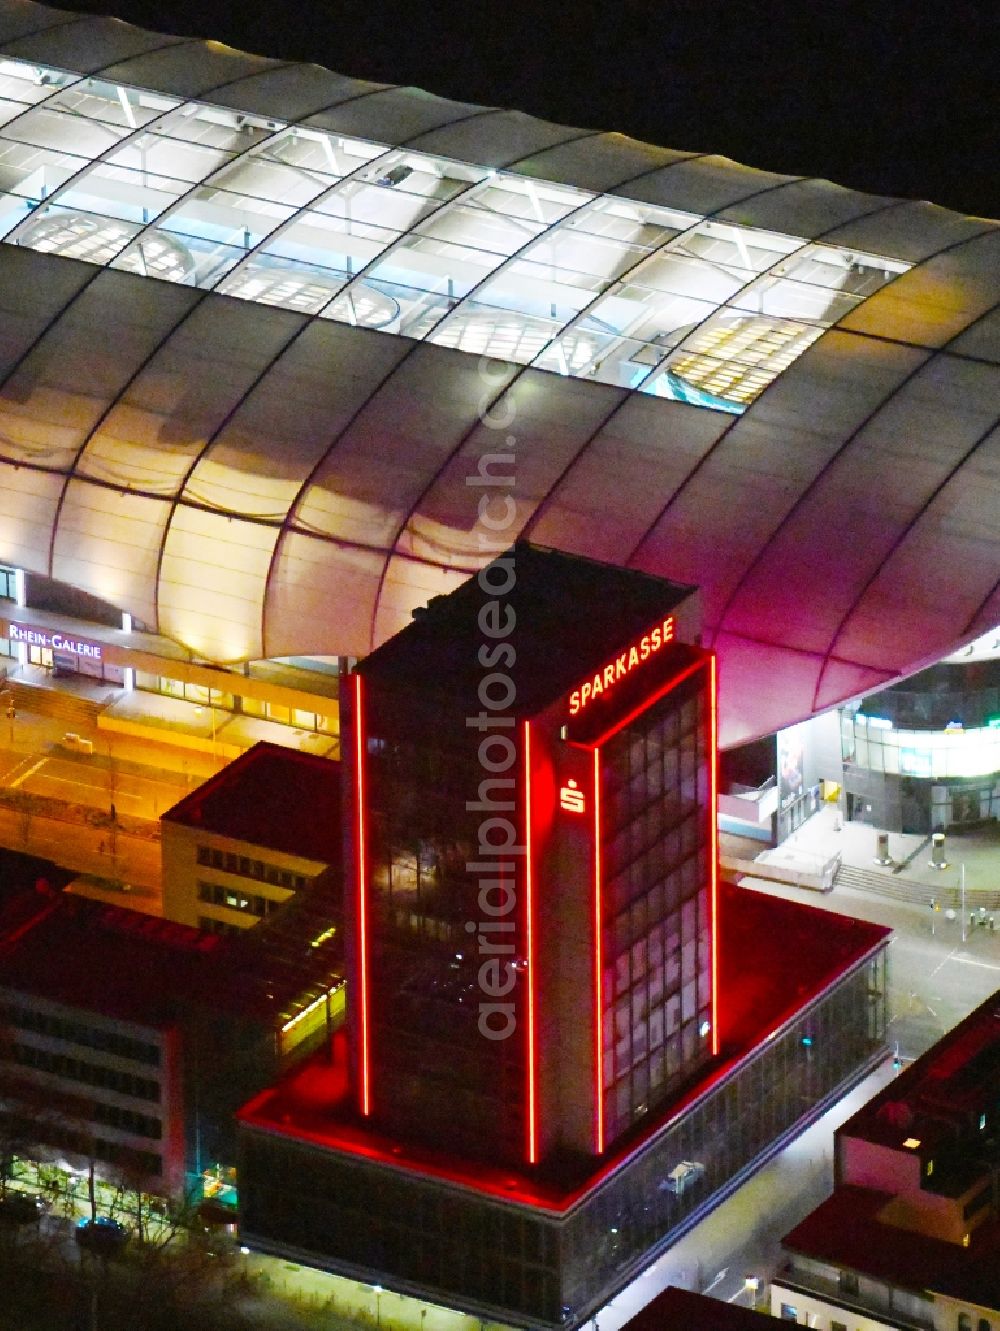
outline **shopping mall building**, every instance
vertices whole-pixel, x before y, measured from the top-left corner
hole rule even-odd
[[[1000,238],[995,222],[732,163],[360,80],[18,0],[0,0],[0,651],[39,666],[98,673],[109,687],[165,692],[320,733],[336,730],[337,662],[364,655],[516,536],[699,586],[706,643],[720,658],[720,737],[725,748],[780,730],[932,664],[1000,623],[996,487]]]

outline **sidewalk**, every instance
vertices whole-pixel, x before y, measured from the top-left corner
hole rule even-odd
[[[967,889],[1000,889],[1000,824],[989,823],[960,832],[954,831],[947,833],[945,844],[946,869],[936,869],[930,866],[931,852],[929,838],[918,834],[889,833],[889,854],[899,869],[899,878],[931,887],[954,886],[959,882],[960,868],[964,863]],[[858,822],[842,823],[836,806],[826,805],[777,849],[791,852],[804,851],[827,857],[839,852],[845,865],[892,874],[894,866],[881,866],[875,863],[878,829]]]

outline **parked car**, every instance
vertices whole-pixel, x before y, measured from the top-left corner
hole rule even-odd
[[[661,1185],[662,1188],[679,1195],[698,1180],[704,1173],[705,1167],[702,1163],[693,1161],[682,1161],[669,1172]]]
[[[14,1227],[37,1222],[45,1211],[45,1204],[42,1198],[35,1195],[17,1191],[8,1191],[6,1195],[0,1202],[0,1225]]]
[[[124,1226],[118,1221],[106,1216],[99,1216],[95,1218],[86,1217],[78,1221],[74,1234],[77,1243],[82,1247],[99,1255],[108,1256],[119,1252],[127,1240],[128,1233]]]
[[[93,741],[74,732],[66,732],[62,737],[59,743],[62,748],[71,752],[92,756],[94,752],[94,745]]]

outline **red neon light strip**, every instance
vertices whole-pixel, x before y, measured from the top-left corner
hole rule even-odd
[[[593,799],[594,821],[594,930],[595,1076],[595,1149],[598,1154],[603,1153],[605,1144],[604,1104],[603,1011],[603,940],[602,936],[603,914],[603,883],[600,763],[600,748],[593,749],[593,772],[594,780]]]
[[[530,722],[525,721],[524,726],[525,883],[525,899],[527,974],[527,1122],[528,1129],[527,1156],[529,1164],[537,1164],[537,1105],[535,1003],[534,902],[534,881],[532,827],[531,742]]]
[[[618,721],[606,731],[589,743],[582,743],[583,747],[600,747],[642,713],[704,666],[705,662],[703,657],[693,663],[645,698],[623,718]]]
[[[720,1025],[718,996],[719,942],[718,843],[717,818],[718,790],[718,764],[717,671],[716,658],[713,651],[709,658],[709,840],[711,933],[711,999],[712,1053],[714,1057],[720,1053]]]
[[[355,762],[356,844],[359,1006],[360,1048],[360,1110],[363,1115],[370,1115],[369,999],[368,984],[367,858],[365,804],[366,797],[364,763],[365,748],[362,697],[362,677],[355,673],[355,737],[356,741]]]

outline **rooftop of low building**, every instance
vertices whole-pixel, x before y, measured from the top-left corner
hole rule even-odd
[[[981,1149],[996,1135],[1000,1123],[1000,995],[995,993],[905,1070],[838,1129],[840,1136],[857,1137],[885,1147],[918,1150],[922,1158],[937,1157],[943,1148],[955,1157],[954,1168],[967,1175]],[[931,1181],[940,1190],[946,1184],[937,1182],[939,1170]]]
[[[671,1286],[662,1292],[623,1326],[622,1331],[765,1331],[773,1319],[750,1308],[714,1299],[709,1296]]]
[[[915,1292],[943,1294],[984,1307],[1000,1309],[1000,1223],[993,1220],[972,1230],[968,1247],[886,1223],[878,1217],[893,1199],[891,1193],[844,1184],[785,1236],[782,1246],[790,1252]]]
[[[182,825],[257,847],[339,868],[342,861],[340,767],[337,761],[260,741],[162,815],[162,821]]]
[[[0,985],[8,990],[119,1021],[163,1029],[196,1009],[269,1024],[287,1022],[319,995],[341,982],[342,940],[331,920],[330,885],[321,883],[296,895],[286,921],[284,910],[238,937],[224,937],[135,911],[43,887],[13,893],[0,902]]]

